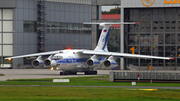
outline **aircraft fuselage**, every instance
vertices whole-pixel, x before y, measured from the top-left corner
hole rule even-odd
[[[88,69],[88,65],[87,67],[86,62],[90,57],[90,55],[84,55],[80,53],[79,53],[75,50],[64,50],[66,51],[62,51],[62,53],[55,54],[52,58],[55,58],[54,59],[56,62],[56,67],[58,67],[58,69],[62,70],[66,70],[66,71],[68,70],[76,72],[85,71],[83,70]],[[60,57],[61,58],[56,60],[55,57],[56,59],[56,57]]]

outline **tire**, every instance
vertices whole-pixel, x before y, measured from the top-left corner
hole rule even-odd
[[[86,74],[84,75],[89,75],[90,74],[89,71],[83,72]]]
[[[64,73],[62,72],[60,72],[60,75],[64,75]]]
[[[97,75],[97,71],[94,71],[93,74],[96,75]]]

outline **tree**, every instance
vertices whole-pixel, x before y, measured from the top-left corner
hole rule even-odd
[[[108,11],[102,11],[102,14],[120,14],[120,8],[118,7],[113,8],[115,9],[110,9],[110,11],[106,12]]]

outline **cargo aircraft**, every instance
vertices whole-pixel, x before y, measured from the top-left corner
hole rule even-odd
[[[38,53],[24,55],[9,57],[5,58],[7,59],[11,59],[27,57],[38,57],[33,61],[32,62],[32,66],[36,68],[43,67],[50,67],[56,70],[61,70],[60,75],[77,74],[77,72],[84,72],[84,74],[97,74],[97,70],[94,69],[99,68],[113,68],[118,66],[116,62],[116,59],[119,58],[138,58],[151,59],[149,58],[158,59],[172,59],[174,58],[164,57],[150,56],[146,55],[130,54],[126,53],[108,52],[107,46],[108,38],[112,24],[140,24],[137,22],[115,22],[113,23],[109,22],[99,23],[95,23],[91,22],[93,23],[83,23],[86,24],[98,24],[102,27],[102,31],[97,45],[95,49],[94,50],[74,49],[59,50],[55,51],[46,52]]]

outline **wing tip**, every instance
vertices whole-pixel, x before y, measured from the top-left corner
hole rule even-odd
[[[140,24],[140,22],[135,22],[135,24]]]

